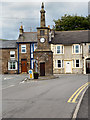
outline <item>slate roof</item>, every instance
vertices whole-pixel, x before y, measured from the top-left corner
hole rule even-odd
[[[0,48],[17,48],[17,46],[16,41],[18,40],[0,40]]]
[[[59,31],[55,32],[55,37],[53,38],[51,43],[54,44],[62,44],[67,45],[72,44],[83,43],[87,42],[85,43],[90,42],[90,40],[88,38],[89,34],[90,36],[90,31],[88,30],[81,30],[79,31]]]
[[[37,32],[24,32],[23,35],[20,35],[17,41],[18,42],[37,42]]]

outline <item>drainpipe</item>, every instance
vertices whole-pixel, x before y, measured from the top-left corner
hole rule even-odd
[[[19,73],[19,42],[18,44],[18,75]]]
[[[83,53],[83,42],[82,44],[82,55],[83,65],[84,65]],[[82,75],[84,72],[84,66],[83,66]]]
[[[31,42],[30,44],[30,70],[31,68]]]

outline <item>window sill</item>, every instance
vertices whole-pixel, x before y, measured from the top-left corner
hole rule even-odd
[[[81,69],[83,67],[71,67],[74,69],[80,68]]]
[[[64,53],[54,53],[54,55],[64,55]]]
[[[15,57],[10,57],[10,59],[15,59]]]
[[[56,69],[64,69],[61,67],[59,68],[53,68]]]
[[[71,53],[74,55],[82,55],[82,53]]]
[[[23,53],[27,53],[25,52],[20,52]]]
[[[16,69],[7,69],[10,71],[14,71],[18,69]]]

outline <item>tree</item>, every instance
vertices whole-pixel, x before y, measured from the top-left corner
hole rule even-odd
[[[74,15],[73,16],[65,14],[65,15],[60,18],[62,19],[54,20],[55,24],[55,30],[58,31],[62,31],[75,30],[86,30],[90,29],[90,15],[89,15],[86,17]]]

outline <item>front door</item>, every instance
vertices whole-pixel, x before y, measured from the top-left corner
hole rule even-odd
[[[65,73],[71,73],[72,71],[71,65],[71,61],[66,61],[66,66]]]
[[[22,59],[21,62],[21,72],[27,72],[27,60],[26,59]]]
[[[40,63],[40,76],[45,76],[45,63],[43,62],[44,63]]]
[[[90,60],[86,60],[86,73],[90,73]]]

